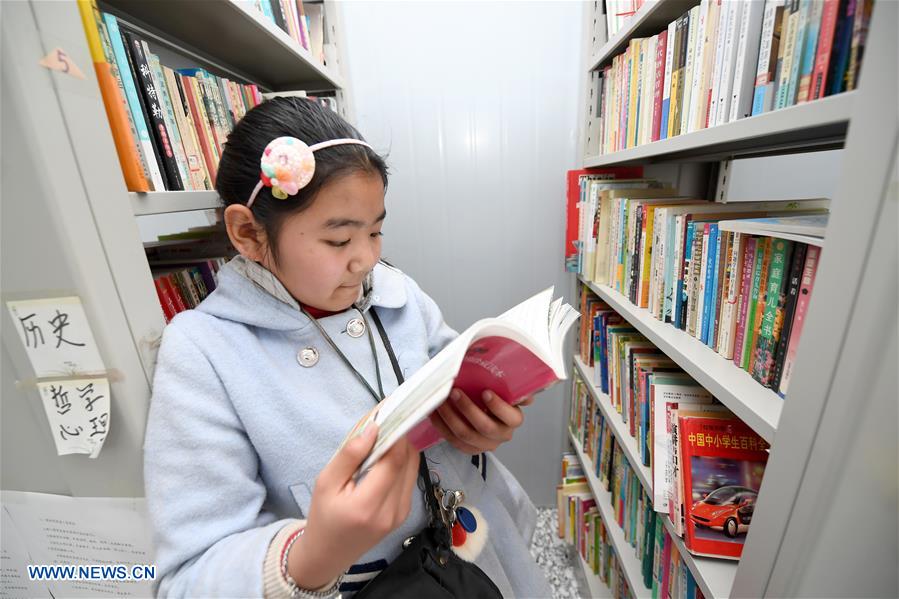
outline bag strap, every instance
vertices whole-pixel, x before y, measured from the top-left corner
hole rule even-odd
[[[425,487],[421,489],[425,495],[426,505],[430,514],[431,524],[441,521],[439,514],[440,510],[427,466],[424,452],[420,452],[419,471],[419,477],[420,481]],[[384,327],[373,306],[369,312],[375,324],[388,355],[399,386],[404,382],[404,378],[403,374]]]

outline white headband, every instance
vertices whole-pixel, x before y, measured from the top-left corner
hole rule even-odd
[[[309,183],[313,177],[315,169],[314,152],[324,148],[346,144],[362,145],[371,149],[370,145],[361,140],[349,138],[336,139],[322,142],[309,146],[297,138],[287,136],[274,139],[266,147],[260,161],[261,169],[260,179],[246,204],[250,209],[263,186],[272,187],[272,195],[277,198],[284,199],[295,194]]]

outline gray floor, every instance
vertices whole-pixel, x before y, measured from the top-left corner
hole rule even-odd
[[[553,589],[553,599],[572,599],[589,596],[581,570],[575,561],[576,557],[569,545],[559,538],[556,512],[556,508],[538,508],[538,522],[531,549],[531,553],[542,568],[548,581]]]

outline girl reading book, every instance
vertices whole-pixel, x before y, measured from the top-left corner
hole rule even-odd
[[[504,597],[548,597],[550,590],[528,551],[537,513],[521,487],[490,451],[509,439],[524,419],[521,410],[487,391],[483,410],[456,389],[430,420],[448,441],[427,450],[425,462],[406,440],[396,444],[360,479],[354,475],[375,441],[375,426],[337,451],[348,431],[382,399],[455,337],[435,303],[408,275],[380,261],[388,167],[350,124],[315,102],[298,98],[275,98],[255,107],[238,123],[224,145],[216,181],[229,237],[239,255],[219,271],[217,288],[198,308],[178,315],[166,328],[158,358],[145,444],[146,496],[154,530],[159,596],[344,596],[362,590],[402,554],[410,539],[434,522],[434,501],[423,492],[426,488],[443,498],[436,511],[451,532],[454,554],[481,568]]]

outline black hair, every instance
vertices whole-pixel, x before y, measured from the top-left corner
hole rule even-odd
[[[216,176],[216,190],[225,205],[246,204],[260,179],[260,160],[267,144],[278,137],[293,136],[309,145],[338,138],[364,139],[355,128],[336,113],[312,100],[294,97],[274,97],[249,110],[230,133],[224,145]],[[384,158],[368,147],[356,144],[344,144],[315,151],[315,172],[311,181],[295,195],[283,200],[275,198],[270,187],[262,186],[251,208],[255,218],[264,228],[271,254],[276,263],[278,259],[277,244],[280,228],[286,218],[309,207],[320,190],[338,178],[357,172],[379,174],[386,190],[388,179],[388,169]]]

